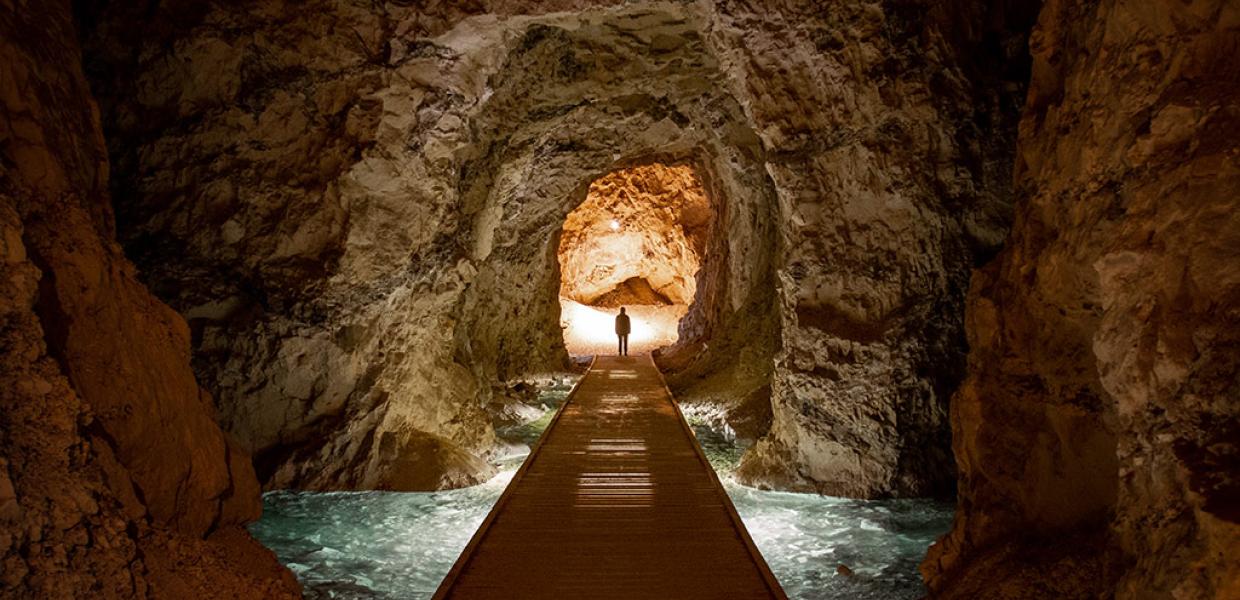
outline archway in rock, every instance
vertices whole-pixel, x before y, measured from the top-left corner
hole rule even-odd
[[[593,179],[651,153],[695,154],[718,191],[728,244],[714,289],[699,277],[696,303],[711,288],[708,357],[680,362],[691,395],[746,394],[774,414],[769,436],[748,457],[748,482],[858,496],[925,494],[951,475],[945,399],[968,372],[950,412],[962,492],[954,531],[925,563],[935,597],[966,597],[1087,580],[1066,596],[1210,594],[1236,578],[1230,445],[1235,405],[1209,401],[1235,389],[1234,240],[1234,87],[1233,2],[1066,2],[779,2],[319,2],[309,11],[292,3],[56,2],[0,10],[5,75],[3,169],[5,369],[0,511],[16,523],[3,552],[5,595],[66,596],[96,589],[159,591],[160,572],[180,556],[201,556],[174,587],[243,593],[256,569],[220,565],[201,536],[247,544],[235,526],[256,515],[257,487],[244,455],[255,454],[264,485],[318,489],[401,487],[411,480],[449,487],[478,479],[492,436],[482,408],[494,384],[561,358],[554,240]],[[1009,248],[970,281],[970,268],[988,262],[1005,238],[1014,201],[1017,215]],[[213,396],[230,442],[208,424]],[[190,328],[144,292],[144,286],[182,313]],[[1032,65],[1023,37],[1037,18]],[[116,250],[113,229],[138,269]],[[444,457],[466,457],[449,473]]]
[[[959,308],[974,247],[990,248],[1001,239],[1002,202],[976,187],[937,140],[954,138],[955,119],[919,109],[892,113],[868,95],[860,110],[816,112],[803,107],[854,106],[850,85],[813,90],[751,61],[724,14],[661,3],[530,15],[497,21],[468,19],[391,48],[388,60],[297,70],[309,97],[256,93],[246,101],[264,109],[262,123],[309,123],[290,145],[283,127],[248,127],[243,161],[221,160],[215,140],[236,136],[235,97],[155,111],[120,93],[103,96],[107,114],[197,115],[203,129],[186,139],[157,136],[115,117],[119,190],[123,188],[122,237],[150,285],[191,320],[196,371],[218,403],[221,424],[254,456],[264,486],[324,489],[453,487],[483,480],[491,471],[483,459],[496,445],[488,407],[514,383],[569,363],[561,328],[559,243],[566,219],[601,176],[653,162],[693,164],[716,215],[676,345],[658,358],[678,399],[726,406],[730,427],[750,438],[770,438],[746,458],[745,482],[861,496],[922,493],[951,478],[945,406],[961,356]],[[916,178],[933,150],[944,180]],[[346,158],[306,170],[306,152]],[[158,160],[174,141],[186,156],[174,166]],[[274,73],[287,71],[264,53],[253,58]],[[211,64],[188,49],[187,64]],[[219,165],[256,165],[240,174]],[[892,117],[873,127],[875,113]]]
[[[654,163],[614,171],[592,182],[585,201],[567,215],[561,235],[557,255],[561,276],[560,293],[561,321],[566,349],[574,356],[614,352],[613,315],[624,306],[633,321],[629,352],[640,354],[677,342],[679,324],[695,301],[698,277],[703,262],[707,260],[706,249],[714,218],[712,206],[692,165]]]

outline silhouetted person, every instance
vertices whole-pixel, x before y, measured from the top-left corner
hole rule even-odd
[[[628,350],[628,338],[631,331],[631,323],[624,307],[620,307],[620,312],[615,321],[615,331],[618,337],[618,352],[620,356],[627,356]]]

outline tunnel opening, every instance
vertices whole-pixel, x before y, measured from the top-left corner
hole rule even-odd
[[[690,311],[699,311],[697,288],[709,256],[707,248],[715,219],[714,209],[697,170],[690,163],[651,163],[614,170],[591,182],[584,201],[566,216],[556,252],[560,275],[559,298],[564,345],[570,355],[579,356],[615,352],[614,316],[622,306],[633,319],[630,353],[646,353],[676,343],[680,338],[681,322]]]
[[[580,306],[611,313],[619,304],[685,311],[675,328],[678,351],[660,359],[678,403],[699,406],[739,484],[869,498],[960,491],[953,527],[921,566],[934,597],[1227,594],[1235,513],[1216,506],[1234,490],[1224,438],[1236,413],[1212,400],[1234,388],[1236,327],[1228,328],[1237,280],[1225,269],[1235,170],[1226,168],[1235,113],[1228,105],[1228,3],[868,3],[823,9],[815,2],[385,3],[326,2],[307,12],[279,3],[142,3],[149,6],[79,0],[1,14],[5,76],[0,264],[12,289],[3,299],[6,382],[0,436],[0,515],[5,521],[0,596],[73,596],[97,589],[148,595],[299,595],[286,569],[259,570],[261,553],[239,528],[259,515],[258,490],[430,490],[479,483],[493,473],[498,399],[532,395],[519,377],[564,366],[558,252],[566,216],[605,172],[646,156],[695,155],[719,204],[706,252],[680,274],[688,297],[649,272],[618,273]],[[762,490],[743,489],[737,500],[805,595],[906,597],[925,592],[908,557],[922,555],[936,511],[901,516],[888,506],[803,498],[753,501]],[[477,519],[441,527],[419,517],[445,497],[407,497],[402,506],[377,494],[285,496],[289,513],[353,529],[334,539],[312,528],[286,535],[282,558],[314,594],[411,596],[426,588],[392,553],[430,554],[452,540],[427,540],[426,532],[460,533],[482,520],[474,490],[455,490]],[[799,540],[769,515],[791,513],[809,529]],[[757,439],[742,465],[727,437]],[[604,235],[620,235],[627,222],[603,217]],[[367,540],[371,566],[348,553]],[[610,340],[610,313],[597,332]]]

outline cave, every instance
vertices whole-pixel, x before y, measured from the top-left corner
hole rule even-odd
[[[642,510],[612,539],[616,564],[656,557],[665,583],[755,584],[771,597],[1220,599],[1240,597],[1240,210],[1240,6],[1228,0],[948,0],[740,1],[560,0],[236,2],[53,0],[0,6],[0,598],[210,598],[467,597],[474,561],[536,554],[479,552],[486,540],[512,539],[504,512],[537,505],[564,511],[537,534],[601,523],[589,509]],[[592,558],[567,543],[511,577]],[[631,357],[617,357],[614,319],[621,306],[633,317]],[[692,524],[710,518],[734,528],[715,546]],[[572,595],[555,585],[521,591],[533,598]],[[577,504],[548,500],[559,481]],[[641,540],[645,551],[621,555],[626,540]]]
[[[585,200],[566,217],[556,253],[561,280],[559,297],[566,348],[575,357],[608,352],[615,342],[612,316],[623,307],[634,320],[630,351],[641,353],[668,347],[680,341],[679,325],[691,309],[696,313],[689,321],[700,320],[710,311],[695,303],[699,275],[708,271],[703,263],[716,212],[692,164],[670,165],[654,163],[611,172],[591,183]]]

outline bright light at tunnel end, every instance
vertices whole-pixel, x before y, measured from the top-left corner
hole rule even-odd
[[[561,326],[564,330],[564,339],[567,348],[572,355],[610,354],[615,352],[617,338],[614,330],[615,320],[618,309],[602,309],[584,305],[561,297]],[[678,323],[687,308],[682,306],[629,306],[628,310],[631,320],[632,331],[629,341],[631,352],[637,354],[648,352],[653,349],[673,343],[678,339]]]
[[[618,220],[612,219],[609,224],[611,231],[620,231],[620,223]]]

